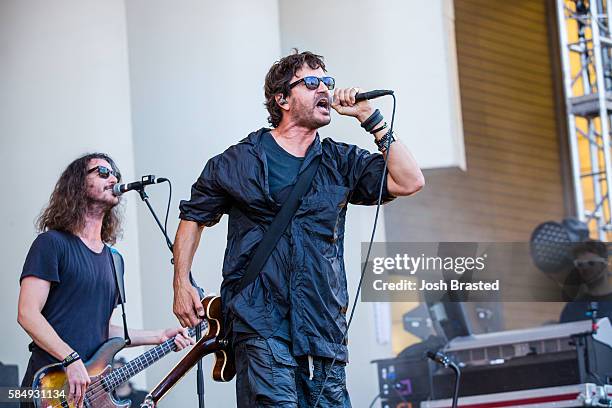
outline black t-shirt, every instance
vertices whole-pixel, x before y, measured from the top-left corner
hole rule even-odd
[[[277,202],[282,203],[291,190],[286,188],[295,184],[298,173],[304,161],[304,157],[297,157],[292,155],[283,149],[276,141],[269,131],[262,136],[262,143],[266,154],[266,158],[268,169],[268,181],[270,193]]]
[[[108,329],[110,317],[118,301],[116,285],[111,265],[110,250],[106,245],[101,253],[96,253],[84,244],[79,237],[69,233],[52,230],[41,234],[35,239],[26,258],[20,280],[31,275],[51,282],[50,292],[43,308],[42,314],[58,334],[60,338],[78,353],[84,361],[88,360],[104,341],[108,340]],[[36,371],[39,367],[59,361],[38,347],[34,345],[28,371]]]

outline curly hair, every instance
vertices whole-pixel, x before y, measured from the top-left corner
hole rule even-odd
[[[49,230],[56,230],[69,232],[75,234],[84,227],[88,201],[87,194],[86,180],[89,161],[96,159],[102,159],[107,161],[115,172],[119,172],[115,162],[105,153],[91,153],[78,158],[68,165],[59,178],[50,197],[48,205],[42,211],[36,222],[37,232],[43,232]],[[101,236],[102,242],[113,245],[121,233],[121,217],[119,205],[107,210],[103,218]]]
[[[294,75],[306,64],[312,69],[322,68],[326,73],[326,69],[322,56],[307,51],[299,53],[297,49],[293,48],[293,53],[275,62],[266,75],[264,88],[266,101],[265,105],[269,113],[268,122],[275,128],[278,126],[282,118],[282,110],[278,105],[275,99],[275,95],[282,93],[286,98],[290,93],[289,85]]]

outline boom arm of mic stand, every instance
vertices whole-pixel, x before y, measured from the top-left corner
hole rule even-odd
[[[143,202],[144,201],[155,220],[159,228],[164,236],[166,243],[170,251],[173,252],[173,244],[166,232],[153,208],[149,202],[149,198],[145,191],[144,186],[141,189],[137,190]],[[204,292],[202,288],[196,283],[190,270],[189,276],[189,280],[192,285],[198,292],[200,299],[204,298]],[[170,262],[174,263],[174,259]],[[198,328],[195,329],[198,331]]]
[[[149,198],[145,191],[144,186],[137,190],[143,202],[144,201],[155,220],[162,233],[164,236],[166,243],[168,247],[171,252],[173,251],[173,245],[165,230],[155,212],[149,201]]]

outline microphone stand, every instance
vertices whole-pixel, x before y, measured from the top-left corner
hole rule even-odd
[[[149,198],[145,190],[144,184],[141,188],[137,189],[142,201],[144,201],[164,236],[167,245],[171,253],[173,253],[173,244],[149,201]],[[205,392],[204,388],[203,371],[203,366],[202,359],[200,359],[197,364],[197,391],[199,408],[205,408],[205,400],[204,396]],[[198,292],[200,299],[204,298],[204,291],[195,281],[190,270],[189,279],[191,284]],[[195,329],[197,342],[201,339],[202,333],[201,325],[197,325]],[[157,181],[169,181],[161,178]],[[174,265],[174,258],[171,259],[171,264]]]
[[[460,383],[461,372],[459,366],[453,361],[445,354],[441,352],[437,352],[427,351],[426,356],[435,362],[442,365],[446,368],[451,368],[455,375],[455,384],[452,402],[452,408],[457,408],[458,402]]]
[[[454,363],[449,365],[450,368],[454,371],[455,375],[455,386],[453,396],[452,404],[452,408],[457,408],[458,404],[459,390],[461,373],[459,367],[455,364]]]

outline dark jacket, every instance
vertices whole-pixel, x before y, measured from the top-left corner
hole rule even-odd
[[[223,265],[223,278],[221,293],[225,313],[229,309],[251,328],[265,338],[271,337],[285,319],[289,320],[294,356],[308,355],[332,358],[337,353],[340,361],[347,361],[346,345],[341,344],[346,325],[348,297],[343,254],[343,241],[347,203],[371,205],[377,201],[384,162],[383,155],[370,153],[353,145],[336,142],[328,138],[320,141],[318,135],[308,150],[300,172],[304,170],[315,156],[322,155],[322,159],[312,184],[295,216],[256,280],[237,295],[237,287],[252,254],[268,226],[280,208],[269,193],[266,158],[263,147],[260,142],[262,134],[270,129],[265,128],[251,134],[239,143],[209,160],[197,181],[192,185],[190,201],[180,201],[180,217],[209,227],[216,224],[225,213],[229,214],[227,244]],[[383,183],[383,203],[393,199],[386,190],[386,177]]]

